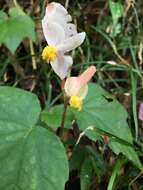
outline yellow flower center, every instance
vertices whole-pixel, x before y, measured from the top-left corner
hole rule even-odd
[[[49,45],[50,46],[46,46],[43,50],[42,55],[43,60],[50,61],[48,62],[53,61],[55,60],[57,56],[58,50],[55,46]]]
[[[79,110],[77,111],[81,111],[82,110],[82,106],[83,102],[82,99],[81,99],[77,96],[71,96],[69,102],[70,106],[75,108]]]

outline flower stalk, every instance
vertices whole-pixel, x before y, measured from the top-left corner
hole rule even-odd
[[[61,120],[60,130],[59,133],[59,137],[61,137],[62,139],[64,128],[65,122],[67,109],[68,107],[68,100],[65,96],[64,104],[64,108]]]

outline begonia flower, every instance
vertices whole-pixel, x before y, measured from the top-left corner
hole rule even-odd
[[[142,122],[143,120],[143,102],[141,102],[139,106],[139,118]]]
[[[46,12],[44,17],[42,21],[43,32],[46,40],[48,44],[43,50],[42,55],[43,59],[49,62],[50,62],[51,65],[56,74],[62,79],[63,79],[67,76],[69,69],[73,63],[72,57],[64,54],[76,48],[82,44],[85,38],[85,32],[77,33],[76,27],[74,24],[70,23],[71,21],[71,17],[68,13],[67,11],[61,4],[53,2],[47,5]]]
[[[65,84],[64,89],[66,94],[69,98],[69,102],[70,106],[75,108],[79,110],[79,111],[82,110],[83,101],[85,98],[88,92],[88,87],[87,83],[88,83],[95,73],[96,71],[96,67],[94,66],[90,66],[89,68],[80,75],[77,77],[71,77],[67,78]]]

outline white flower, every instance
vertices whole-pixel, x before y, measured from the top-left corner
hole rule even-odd
[[[50,62],[53,69],[58,76],[62,79],[63,79],[67,76],[69,69],[73,63],[72,57],[68,55],[63,55],[66,53],[76,48],[82,44],[85,38],[85,32],[78,33],[74,24],[70,23],[71,21],[71,17],[63,6],[58,3],[53,2],[53,3],[48,4],[46,9],[46,13],[42,21],[43,32],[46,40],[48,44],[49,45],[44,48],[42,55],[43,59],[44,59]]]

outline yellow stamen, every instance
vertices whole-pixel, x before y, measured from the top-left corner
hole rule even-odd
[[[56,59],[58,51],[56,47],[51,45],[47,46],[43,49],[42,56],[43,59],[50,62],[50,61],[54,61]]]
[[[81,99],[77,96],[71,96],[69,102],[70,106],[75,108],[79,110],[77,111],[81,111],[82,110],[82,106],[83,102],[82,99]]]

